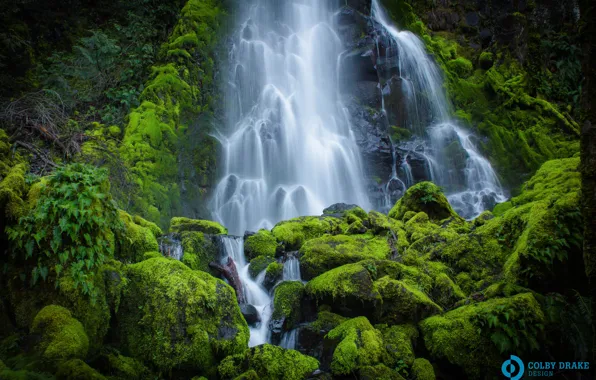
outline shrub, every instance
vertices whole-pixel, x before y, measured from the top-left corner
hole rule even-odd
[[[56,170],[41,186],[38,200],[29,213],[20,219],[18,225],[7,228],[9,238],[16,247],[13,254],[24,254],[26,260],[34,260],[34,266],[31,272],[31,282],[33,286],[41,277],[44,281],[55,275],[58,287],[60,275],[71,276],[77,289],[80,284],[84,294],[94,295],[92,273],[109,257],[114,255],[114,231],[121,230],[121,222],[118,216],[118,211],[109,194],[109,184],[106,171],[81,164],[72,164]]]

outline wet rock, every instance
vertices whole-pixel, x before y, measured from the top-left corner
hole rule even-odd
[[[249,325],[254,325],[259,322],[261,321],[261,319],[259,314],[257,310],[253,305],[244,303],[246,304],[244,304],[239,305],[240,309],[246,321]]]

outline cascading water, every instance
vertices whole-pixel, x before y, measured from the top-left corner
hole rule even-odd
[[[241,29],[230,53],[231,67],[227,108],[228,129],[219,136],[223,150],[224,175],[216,188],[212,204],[214,216],[234,234],[242,234],[248,229],[271,228],[276,222],[301,215],[319,215],[325,207],[338,202],[354,203],[367,208],[368,200],[362,181],[363,177],[360,155],[351,130],[348,114],[340,100],[338,86],[338,59],[343,49],[333,23],[333,1],[307,0],[256,0],[247,2]]]
[[[232,234],[241,235],[247,230],[270,228],[279,221],[302,215],[320,215],[325,207],[338,202],[355,203],[367,208],[368,200],[362,181],[363,173],[360,155],[351,130],[348,114],[340,100],[338,81],[338,64],[342,46],[333,23],[333,1],[307,0],[252,0],[241,5],[242,24],[230,52],[230,66],[226,106],[227,126],[218,136],[223,152],[223,176],[216,188],[211,205],[214,218],[226,226]],[[271,314],[271,298],[261,286],[264,274],[259,275],[256,282],[251,279],[240,243],[229,245],[228,253],[234,260],[245,288],[247,301],[255,306],[260,314],[261,324],[251,329],[250,346],[265,343],[269,338],[268,324]],[[298,259],[291,257],[286,263],[283,279],[300,280]]]
[[[254,306],[258,312],[260,317],[260,322],[255,326],[250,328],[250,337],[249,346],[255,346],[267,342],[269,338],[269,322],[272,313],[270,296],[258,281],[253,281],[249,273],[249,264],[246,263],[244,252],[244,243],[243,238],[231,236],[221,236],[221,242],[223,250],[222,262],[226,262],[228,257],[232,258],[236,265],[241,282],[243,286],[243,290],[247,303]],[[264,276],[259,276],[262,282]]]
[[[506,201],[506,196],[489,161],[481,155],[471,139],[473,136],[455,123],[450,117],[451,109],[443,87],[443,79],[437,65],[428,54],[422,41],[414,34],[408,31],[400,31],[392,24],[378,0],[372,0],[372,17],[382,27],[378,29],[376,60],[382,87],[383,105],[387,103],[386,97],[390,96],[392,92],[399,92],[399,114],[389,116],[401,127],[407,128],[424,141],[415,140],[400,144],[397,149],[402,151],[403,160],[400,164],[401,174],[394,169],[393,177],[389,184],[396,183],[405,190],[414,179],[410,170],[408,160],[415,156],[425,160],[426,178],[443,187],[451,204],[458,213],[468,219],[473,218],[496,203]],[[388,208],[393,204],[394,199],[388,199]]]
[[[283,270],[282,281],[301,281],[300,262],[296,257],[292,255],[288,255],[288,256],[284,264]]]

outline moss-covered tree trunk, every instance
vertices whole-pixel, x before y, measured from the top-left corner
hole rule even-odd
[[[596,318],[596,108],[594,104],[596,100],[596,25],[594,21],[596,17],[596,3],[592,0],[580,0],[580,11],[582,23],[583,53],[584,57],[582,66],[585,78],[582,94],[582,107],[583,123],[581,139],[582,191],[582,210],[584,221],[584,258],[590,289],[592,318]],[[596,360],[596,326],[592,322],[592,361]],[[592,369],[593,373],[596,374],[596,369]]]

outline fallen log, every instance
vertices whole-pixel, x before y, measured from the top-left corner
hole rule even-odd
[[[216,262],[212,262],[208,265],[212,268],[218,271],[227,279],[230,284],[236,291],[237,299],[239,304],[243,304],[246,302],[244,293],[242,283],[240,279],[234,262],[230,257],[229,257],[227,263],[223,265]]]

